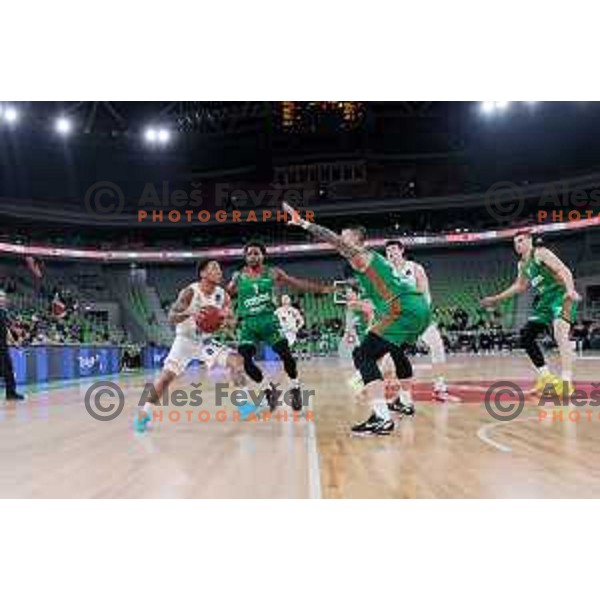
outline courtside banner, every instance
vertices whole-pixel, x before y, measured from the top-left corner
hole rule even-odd
[[[10,348],[10,353],[12,360],[17,384],[29,384],[42,383],[53,380],[114,374],[119,372],[121,348],[117,346],[36,346],[25,348]]]

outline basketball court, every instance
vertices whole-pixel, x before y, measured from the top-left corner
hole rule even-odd
[[[520,415],[512,421],[497,421],[488,414],[481,400],[492,381],[511,380],[526,388],[531,382],[531,372],[525,357],[481,357],[461,355],[449,359],[448,372],[453,402],[442,404],[429,402],[427,359],[416,359],[416,417],[398,420],[392,436],[365,439],[350,435],[348,426],[364,417],[368,409],[355,400],[346,382],[353,375],[348,360],[319,358],[299,364],[304,388],[316,391],[303,415],[295,418],[285,405],[267,419],[241,421],[234,417],[234,405],[215,406],[214,385],[217,380],[202,369],[192,370],[178,381],[177,389],[189,394],[200,381],[203,401],[201,408],[163,408],[152,430],[142,435],[134,432],[130,425],[143,387],[154,373],[125,374],[109,379],[123,389],[126,400],[124,411],[113,421],[102,422],[91,418],[84,405],[84,394],[96,379],[60,382],[30,389],[26,403],[0,403],[0,497],[189,498],[511,498],[597,497],[600,493],[600,471],[594,463],[600,451],[600,411],[581,407],[578,418],[572,410],[547,408],[543,419],[539,408],[529,399]],[[589,388],[600,360],[592,357],[577,361],[577,389]],[[268,367],[277,378],[276,362]]]

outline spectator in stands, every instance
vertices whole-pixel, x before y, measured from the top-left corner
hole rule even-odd
[[[23,400],[25,397],[17,392],[15,379],[12,362],[9,351],[8,344],[9,340],[14,343],[18,341],[13,334],[11,330],[12,325],[8,315],[7,306],[7,299],[5,290],[0,290],[0,374],[4,379],[6,391],[6,400],[13,401]]]

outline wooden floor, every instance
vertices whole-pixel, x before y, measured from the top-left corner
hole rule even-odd
[[[294,423],[290,413],[264,422],[241,422],[234,419],[231,404],[221,407],[226,420],[218,420],[213,393],[214,380],[201,371],[191,371],[178,382],[178,389],[189,392],[201,380],[203,404],[200,408],[163,409],[163,422],[143,436],[133,432],[130,425],[135,406],[149,373],[114,377],[126,394],[126,406],[120,416],[108,423],[92,419],[84,407],[84,393],[94,381],[57,383],[30,393],[26,404],[0,403],[0,497],[35,498],[407,498],[509,498],[600,497],[600,411],[573,423],[565,412],[563,421],[539,420],[539,409],[529,403],[518,418],[509,422],[493,421],[477,398],[486,388],[481,382],[508,379],[529,384],[532,374],[525,358],[460,356],[451,358],[448,368],[453,394],[462,401],[443,405],[417,401],[417,417],[398,422],[393,436],[367,440],[349,435],[349,425],[368,414],[368,410],[354,399],[345,381],[353,374],[348,361],[321,359],[300,363],[302,383],[317,393],[306,416]],[[577,380],[591,382],[600,370],[600,359],[590,358],[577,361]],[[426,359],[417,360],[416,374],[422,391],[427,389],[430,376]],[[179,422],[169,422],[173,410],[180,414]]]

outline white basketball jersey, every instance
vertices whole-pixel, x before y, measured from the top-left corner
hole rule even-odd
[[[298,329],[298,325],[301,319],[300,313],[295,307],[291,306],[281,306],[276,310],[276,314],[282,327],[285,331],[289,331],[296,332]]]
[[[407,261],[399,268],[394,266],[394,271],[397,276],[408,282],[416,288],[417,284],[416,275],[416,264],[412,261]],[[431,304],[431,299],[429,294],[426,294],[427,301]]]
[[[415,263],[407,260],[400,268],[394,266],[394,271],[396,275],[407,281],[416,287],[416,272]]]
[[[200,284],[198,282],[190,284],[187,289],[193,290],[193,296],[189,306],[186,312],[191,316],[176,325],[176,335],[198,340],[204,338],[208,337],[212,334],[201,334],[196,327],[194,316],[197,315],[201,308],[209,306],[223,307],[225,302],[225,290],[221,287],[217,285],[211,294],[204,294],[200,288]]]

